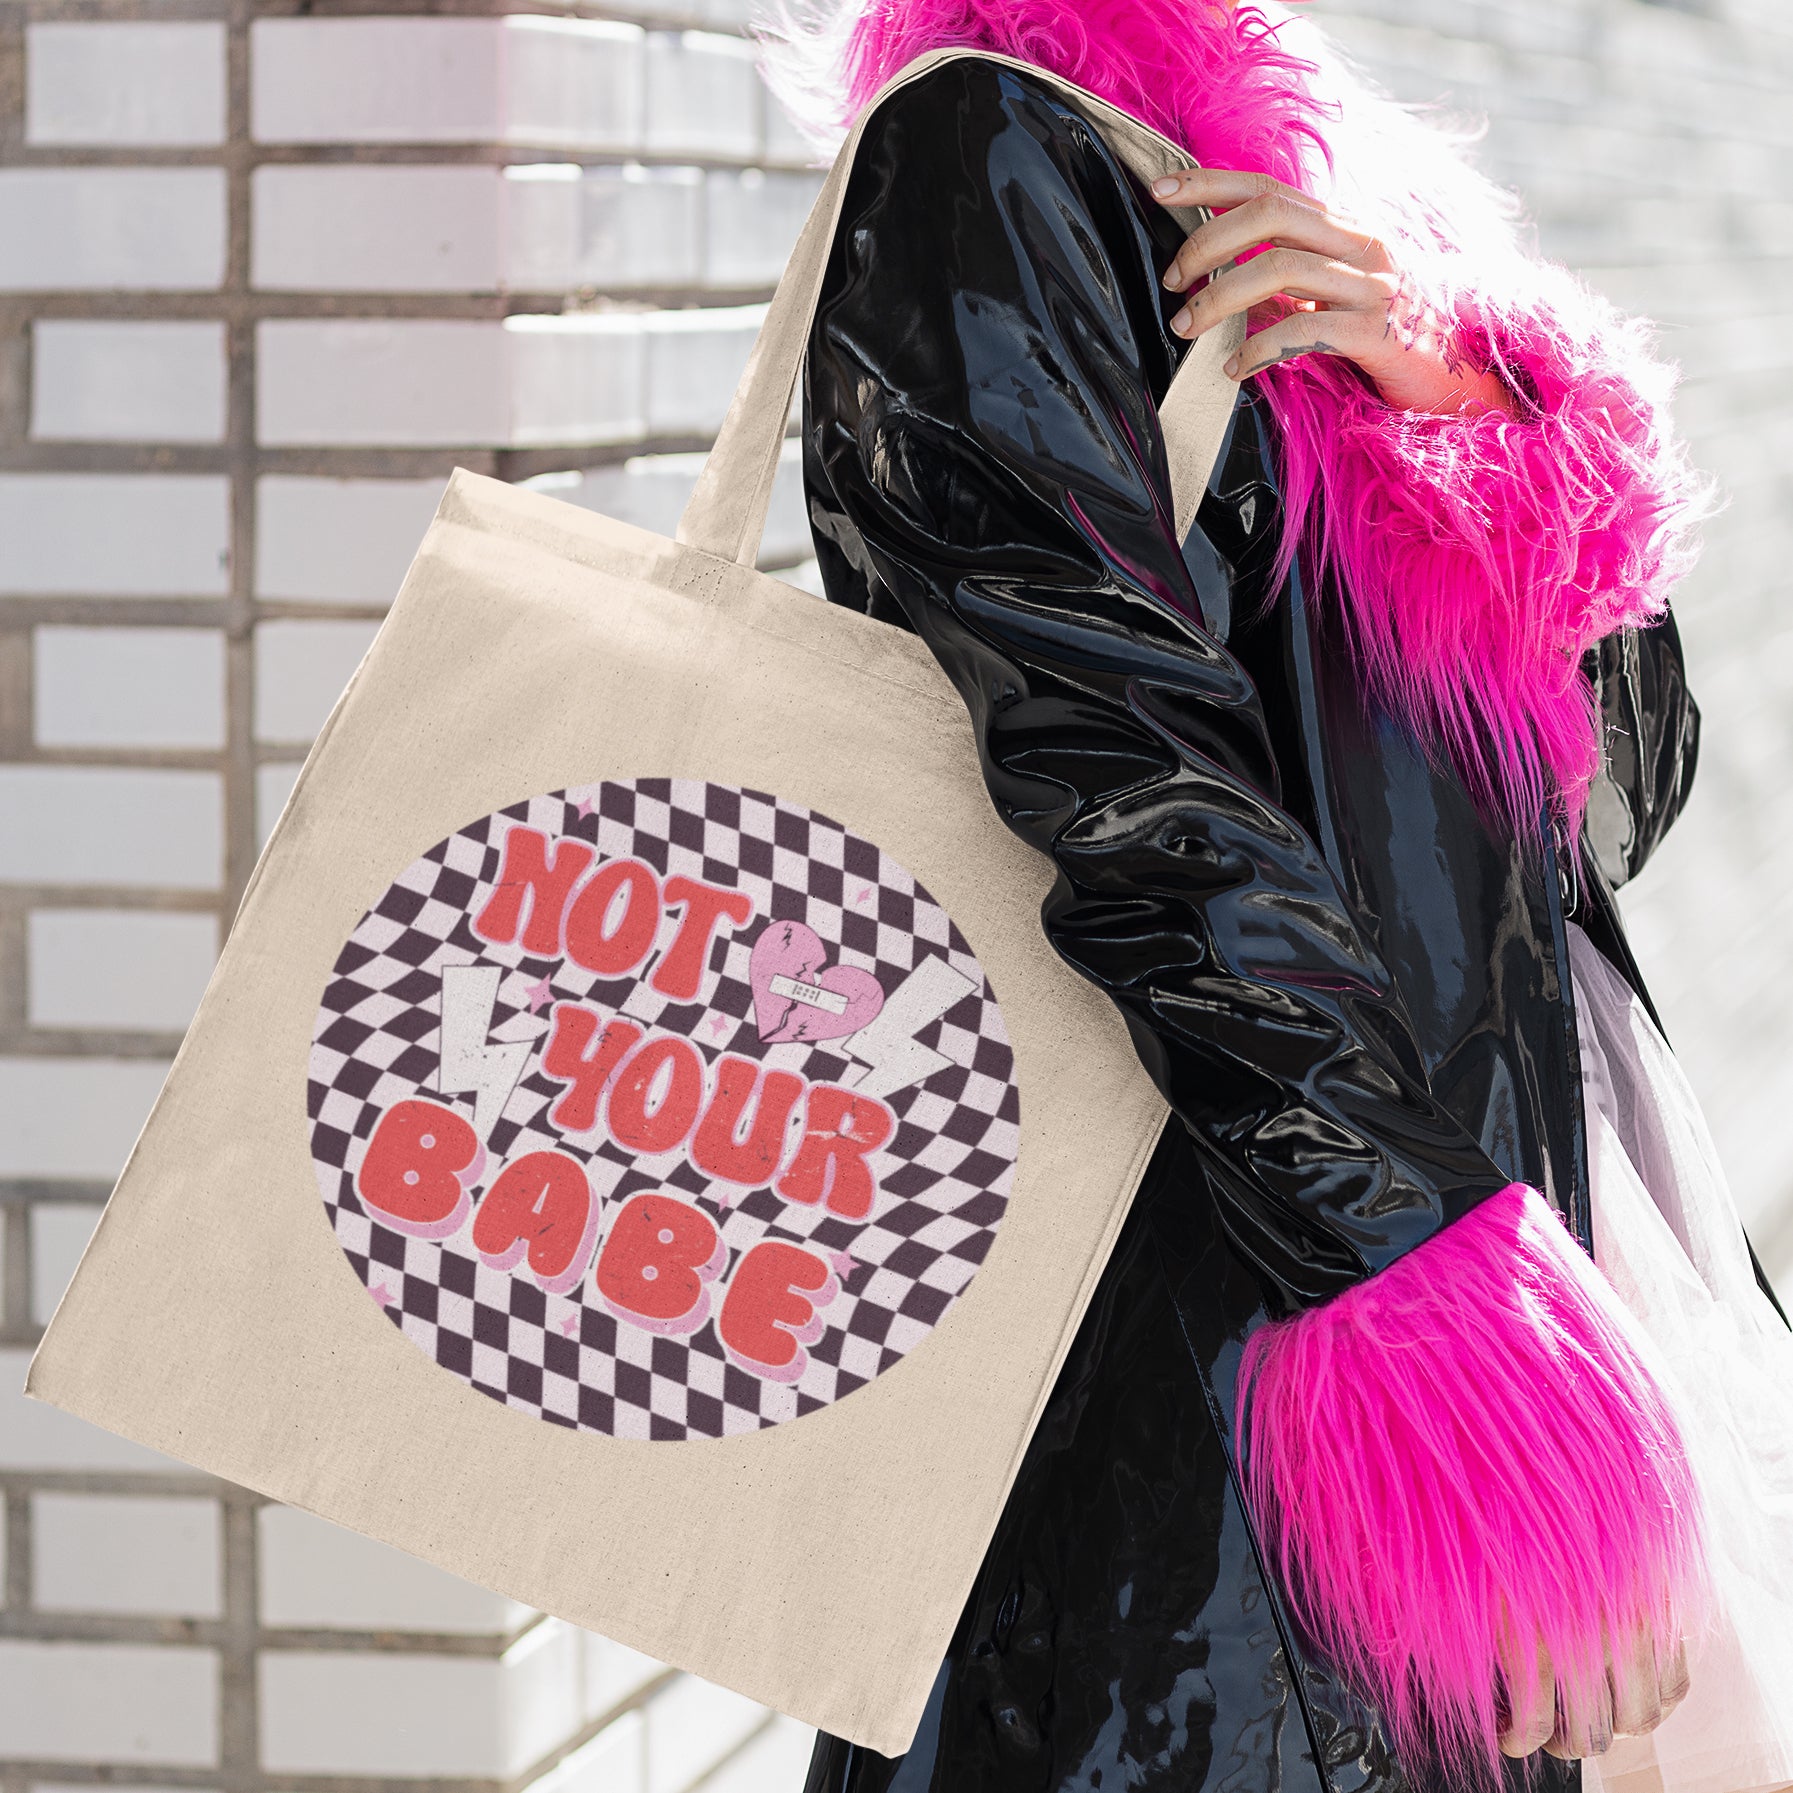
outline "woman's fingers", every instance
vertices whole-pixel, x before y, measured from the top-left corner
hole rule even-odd
[[[1669,1661],[1660,1671],[1660,1702],[1662,1719],[1669,1717],[1687,1695],[1690,1685],[1690,1680],[1685,1641],[1678,1640]]]
[[[1237,206],[1255,198],[1272,195],[1301,196],[1293,189],[1267,175],[1245,171],[1204,168],[1192,168],[1154,181],[1152,195],[1169,208],[1199,206],[1214,209]]]
[[[1646,1735],[1668,1717],[1686,1694],[1689,1682],[1684,1644],[1678,1643],[1666,1664],[1659,1667],[1654,1637],[1645,1632],[1632,1636],[1615,1656],[1609,1656],[1605,1685],[1578,1701],[1557,1688],[1552,1662],[1542,1643],[1535,1644],[1529,1659],[1521,1661],[1518,1646],[1503,1649],[1503,1726],[1498,1743],[1504,1755],[1521,1758],[1540,1748],[1562,1760],[1602,1755],[1618,1736]]]
[[[1545,1744],[1551,1738],[1556,1726],[1555,1682],[1551,1659],[1541,1643],[1536,1644],[1530,1664],[1510,1662],[1505,1665],[1506,1723],[1498,1742],[1503,1755],[1524,1759]]]
[[[1153,195],[1167,206],[1202,206],[1213,212],[1171,262],[1164,284],[1186,290],[1205,275],[1208,283],[1178,309],[1170,328],[1191,339],[1224,320],[1275,298],[1298,309],[1254,335],[1227,365],[1228,375],[1240,380],[1283,361],[1318,352],[1355,361],[1388,405],[1412,412],[1514,415],[1514,397],[1502,379],[1455,354],[1447,326],[1415,298],[1385,243],[1334,217],[1312,198],[1267,176],[1236,170],[1192,169],[1154,182]],[[1241,264],[1237,257],[1266,244],[1271,246]]]
[[[1609,1661],[1608,1672],[1612,1726],[1615,1736],[1642,1735],[1656,1728],[1663,1716],[1654,1636],[1645,1631],[1633,1635]]]
[[[1219,275],[1175,313],[1170,327],[1179,334],[1193,338],[1228,317],[1280,296],[1312,300],[1340,309],[1374,311],[1385,317],[1399,286],[1392,274],[1366,271],[1315,253],[1277,248]]]
[[[1546,1752],[1561,1759],[1573,1760],[1602,1754],[1611,1747],[1615,1735],[1609,1690],[1602,1686],[1589,1695],[1586,1701],[1563,1701],[1555,1729],[1543,1746]]]
[[[1386,332],[1384,321],[1366,312],[1332,311],[1296,313],[1248,337],[1240,353],[1227,363],[1226,371],[1233,379],[1244,379],[1268,367],[1309,354],[1338,355],[1364,365],[1383,343]]]
[[[1167,289],[1187,290],[1199,279],[1261,245],[1304,250],[1370,270],[1386,265],[1386,256],[1375,238],[1336,221],[1314,202],[1285,190],[1258,196],[1214,216],[1191,235],[1168,266],[1162,280]]]

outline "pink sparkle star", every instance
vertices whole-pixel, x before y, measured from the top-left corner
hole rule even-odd
[[[594,813],[595,806],[589,797],[580,797],[574,805],[577,814],[583,819]]]
[[[872,887],[868,886],[864,886],[858,892],[855,898],[856,902],[863,903],[867,901],[872,897],[873,893]]]
[[[376,1304],[383,1308],[390,1306],[394,1298],[393,1293],[388,1284],[383,1281],[370,1287],[369,1292]]]
[[[579,1317],[576,1313],[566,1317],[560,1322],[562,1331],[569,1336],[579,1327]]]
[[[719,1035],[727,1031],[728,1025],[727,1019],[720,1015],[713,1015],[710,1022],[710,1028],[713,1033]]]
[[[831,1262],[836,1273],[844,1283],[858,1267],[856,1260],[845,1249],[831,1254]]]
[[[544,977],[537,982],[527,986],[525,991],[527,1006],[530,1013],[535,1014],[552,998],[551,979]]]

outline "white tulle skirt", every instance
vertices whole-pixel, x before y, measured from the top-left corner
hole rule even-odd
[[[1708,1632],[1689,1643],[1690,1691],[1680,1708],[1651,1735],[1622,1740],[1583,1768],[1585,1793],[1756,1793],[1793,1784],[1793,1338],[1756,1285],[1738,1216],[1701,1109],[1670,1049],[1627,984],[1580,929],[1570,924],[1570,957],[1581,1050],[1596,1261],[1658,1348],[1665,1387],[1675,1405],[1706,1500],[1716,1607]]]

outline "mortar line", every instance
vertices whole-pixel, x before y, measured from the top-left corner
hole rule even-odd
[[[32,1236],[31,1209],[27,1202],[7,1202],[0,1216],[0,1247],[4,1260],[4,1283],[0,1295],[0,1321],[9,1336],[27,1336],[35,1330],[31,1307],[31,1252]]]
[[[223,869],[223,914],[232,919],[251,873],[256,852],[255,781],[251,745],[254,703],[254,626],[256,425],[256,325],[247,312],[251,256],[250,27],[256,12],[252,0],[231,0],[227,12],[227,127],[224,159],[227,185],[227,256],[223,291],[227,312],[227,443],[230,481],[230,562],[226,617],[225,863]]]
[[[33,1581],[32,1566],[32,1519],[29,1495],[22,1490],[7,1489],[4,1502],[5,1546],[5,1579],[4,1592],[5,1610],[8,1618],[29,1612],[32,1602]]]

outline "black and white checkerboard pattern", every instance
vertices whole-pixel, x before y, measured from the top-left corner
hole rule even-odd
[[[894,859],[830,819],[767,794],[693,781],[641,778],[542,795],[470,824],[408,867],[350,935],[322,1001],[311,1055],[309,1097],[313,1154],[329,1219],[354,1271],[409,1340],[493,1399],[553,1422],[628,1438],[677,1440],[738,1434],[812,1412],[861,1386],[917,1346],[966,1287],[989,1251],[1006,1206],[1019,1142],[1013,1055],[993,991],[952,920]],[[687,1339],[652,1335],[615,1319],[590,1298],[590,1276],[564,1296],[545,1294],[526,1274],[491,1270],[461,1232],[442,1242],[405,1236],[370,1219],[352,1186],[376,1119],[395,1100],[421,1093],[473,1118],[474,1097],[437,1090],[443,967],[502,965],[490,1040],[546,1039],[553,1001],[578,1000],[693,1040],[708,1063],[725,1051],[833,1082],[852,1062],[830,1042],[762,1045],[755,1028],[747,962],[754,939],[771,920],[807,923],[839,961],[872,970],[888,994],[927,956],[944,957],[976,990],[916,1037],[953,1063],[887,1099],[900,1124],[886,1149],[870,1158],[881,1194],[866,1222],[709,1181],[678,1153],[640,1160],[604,1136],[562,1137],[545,1117],[566,1086],[541,1075],[535,1053],[490,1134],[485,1179],[522,1152],[553,1148],[583,1160],[607,1220],[630,1194],[655,1187],[683,1192],[720,1224],[733,1264],[762,1237],[804,1242],[834,1261],[843,1291],[821,1313],[827,1327],[797,1383],[766,1382],[727,1361],[710,1321]],[[673,1003],[635,976],[604,981],[572,963],[482,941],[469,927],[493,891],[507,831],[517,823],[595,844],[599,861],[622,855],[751,895],[754,920],[711,944],[711,974],[695,1003]]]

